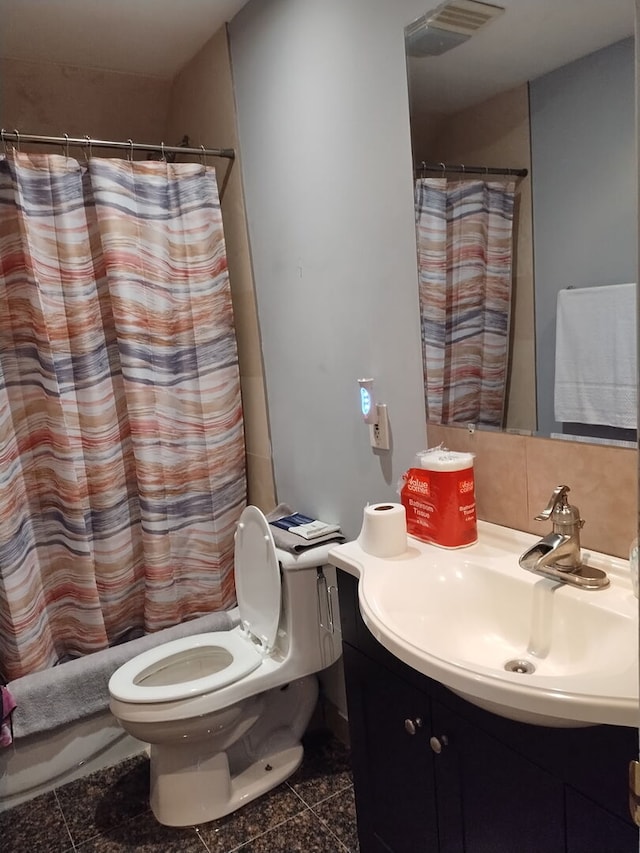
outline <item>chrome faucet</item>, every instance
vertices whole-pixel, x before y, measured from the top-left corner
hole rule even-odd
[[[553,540],[553,545],[549,553],[541,557],[542,565],[552,565],[563,571],[574,571],[580,568],[582,562],[580,540],[580,531],[584,524],[584,520],[580,518],[580,513],[578,508],[569,504],[567,494],[570,490],[568,486],[563,485],[555,488],[546,508],[535,517],[535,521],[544,521],[551,518],[553,529],[551,536]]]
[[[568,486],[562,485],[555,488],[546,508],[536,516],[535,520],[543,521],[551,519],[554,530],[521,555],[518,565],[527,570],[553,580],[587,589],[600,589],[610,585],[605,573],[597,568],[583,564],[580,543],[580,531],[584,524],[577,507],[569,504],[567,494],[570,490]]]

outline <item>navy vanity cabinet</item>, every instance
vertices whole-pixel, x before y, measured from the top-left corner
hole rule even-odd
[[[340,570],[338,575],[352,758],[361,853],[638,853],[638,833],[627,812],[626,766],[637,751],[637,733],[633,729],[599,726],[576,729],[557,729],[523,724],[497,717],[470,704],[439,684],[400,662],[376,641],[361,620],[357,598],[357,580]]]
[[[563,824],[563,786],[558,780],[531,761],[523,757],[446,707],[432,701],[432,720],[438,742],[447,741],[435,759],[439,838],[438,853],[558,853],[565,853],[565,842]]]
[[[430,726],[428,697],[389,672],[380,673],[380,666],[355,649],[344,644],[344,664],[349,673],[347,684],[352,759],[361,853],[412,853],[438,851],[433,758],[428,746]]]
[[[567,853],[592,853],[602,851],[606,853],[635,853],[638,849],[638,832],[635,826],[615,816],[575,790],[568,788],[566,794]]]
[[[438,846],[433,757],[427,742],[431,728],[429,697],[417,686],[396,675],[396,666],[401,673],[404,667],[376,642],[361,619],[357,602],[357,583],[353,578],[339,571],[339,592],[347,695],[353,771],[361,853],[436,853]],[[383,655],[382,664],[377,652]]]

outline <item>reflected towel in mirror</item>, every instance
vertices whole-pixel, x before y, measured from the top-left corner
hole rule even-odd
[[[636,428],[636,283],[559,290],[557,301],[556,351],[555,364],[555,417],[557,421],[604,425],[632,429]]]

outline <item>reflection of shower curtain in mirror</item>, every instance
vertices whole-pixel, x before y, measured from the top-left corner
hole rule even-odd
[[[232,542],[236,523],[245,501],[245,457],[238,363],[220,207],[214,171],[194,163],[135,162],[94,158],[84,165],[66,156],[16,153],[0,158],[0,627],[0,672],[9,680],[63,660],[105,648],[133,631],[154,631],[235,603]]]
[[[503,425],[507,372],[509,327],[512,282],[512,232],[515,182],[449,181],[444,178],[425,178],[416,180],[415,196],[421,324],[428,422],[437,423],[472,423],[499,427]]]

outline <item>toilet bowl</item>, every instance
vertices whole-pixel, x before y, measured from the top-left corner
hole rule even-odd
[[[268,522],[260,510],[250,505],[243,511],[236,532],[234,568],[240,623],[230,631],[203,633],[164,643],[139,655],[121,666],[109,679],[110,709],[127,733],[150,744],[150,805],[159,823],[176,826],[192,825],[222,817],[282,782],[298,768],[304,754],[300,740],[315,708],[318,692],[316,673],[337,661],[342,651],[334,583],[330,582],[327,560],[331,545],[318,545],[297,556],[276,548]]]

